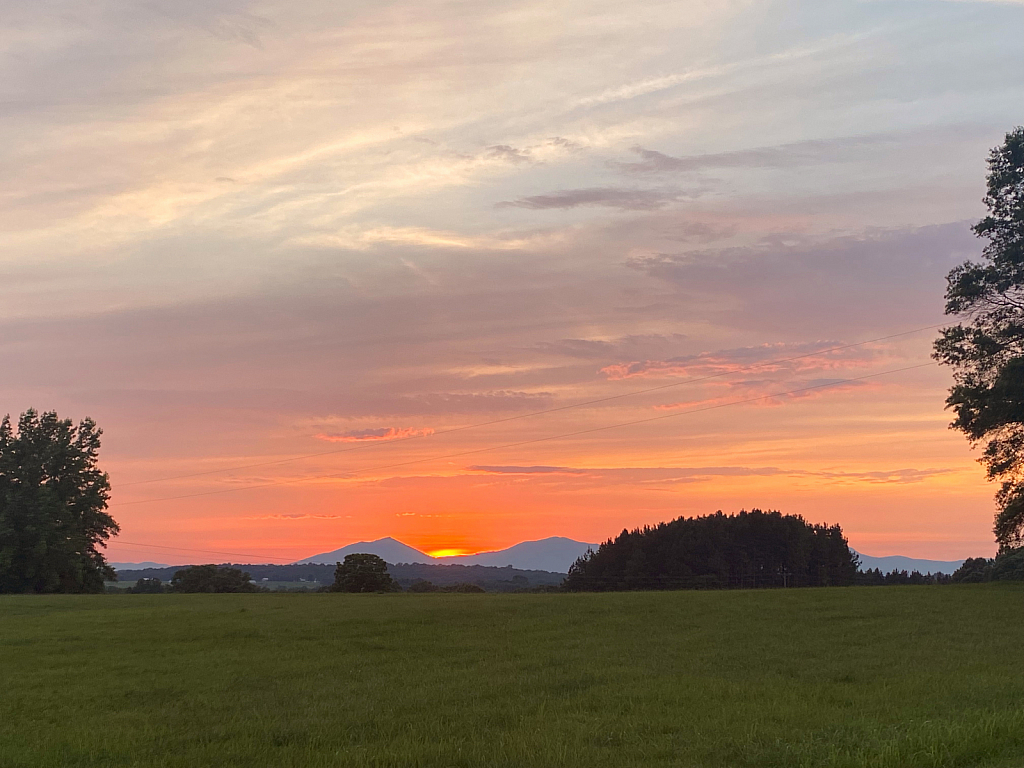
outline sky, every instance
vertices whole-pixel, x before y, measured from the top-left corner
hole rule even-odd
[[[842,525],[854,550],[951,560],[994,553],[992,487],[943,407],[950,371],[929,364],[948,269],[981,252],[969,226],[984,214],[985,156],[1024,117],[1024,2],[798,0],[483,2],[61,1],[1,2],[0,161],[0,413],[36,409],[95,419],[105,432],[101,460],[113,486],[110,510],[123,529],[107,550],[111,561],[287,561],[356,541],[391,536],[430,553],[476,552],[555,535],[596,543],[627,529],[678,517],[758,507]]]

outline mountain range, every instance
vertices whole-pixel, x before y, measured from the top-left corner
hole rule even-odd
[[[361,553],[376,554],[389,563],[450,564],[477,565],[504,567],[511,566],[516,569],[566,573],[570,565],[590,548],[597,550],[598,545],[560,537],[523,542],[502,550],[459,556],[433,557],[390,537],[368,542],[362,541],[296,561],[296,564],[319,563],[331,564],[343,560],[346,554]],[[875,557],[858,553],[862,570],[878,568],[884,573],[901,570],[952,574],[965,560],[940,561],[896,556]],[[167,566],[158,563],[147,562],[143,563],[110,563],[117,570],[129,570]]]
[[[878,569],[885,574],[895,570],[918,571],[922,573],[937,573],[952,574],[963,564],[965,560],[942,561],[910,558],[903,556],[894,556],[874,557],[858,553],[860,561],[860,570]]]
[[[297,564],[316,563],[333,563],[343,560],[346,555],[358,553],[376,554],[389,563],[454,564],[508,567],[525,570],[539,570],[565,574],[573,562],[589,549],[596,549],[598,545],[577,541],[563,537],[552,537],[535,541],[522,542],[506,549],[469,555],[432,557],[393,538],[388,537],[369,542],[359,542],[299,560]]]

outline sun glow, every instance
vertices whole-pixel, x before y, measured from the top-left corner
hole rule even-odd
[[[467,550],[456,548],[441,548],[443,549],[431,550],[426,553],[432,557],[443,557],[458,556],[466,554],[470,554]]]

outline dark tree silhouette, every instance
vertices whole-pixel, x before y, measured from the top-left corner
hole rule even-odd
[[[388,572],[386,562],[378,556],[373,554],[348,554],[342,563],[337,563],[334,582],[330,591],[359,593],[374,592],[391,592],[400,591],[400,587]]]
[[[176,572],[170,583],[171,590],[175,592],[188,593],[222,593],[255,592],[260,591],[257,586],[251,583],[250,574],[235,568],[207,564],[190,566]]]
[[[857,574],[858,557],[850,550],[839,526],[810,525],[800,517],[756,510],[735,515],[716,514],[694,518],[680,518],[670,522],[631,531],[625,530],[616,538],[603,543],[596,552],[589,552],[572,564],[564,583],[565,588],[574,591],[711,588],[747,588],[850,585]]]
[[[60,420],[55,412],[38,413],[31,409],[22,414],[15,433],[8,415],[0,421],[0,592],[102,592],[104,579],[116,578],[99,549],[120,529],[106,510],[110,489],[107,475],[97,468],[97,457],[102,432],[90,418],[75,427],[70,420]]]
[[[988,161],[987,194],[984,201],[990,213],[972,228],[977,235],[987,239],[981,263],[967,261],[949,272],[945,313],[960,316],[965,321],[943,330],[935,345],[934,358],[954,369],[954,384],[945,403],[957,413],[951,427],[964,433],[972,445],[985,444],[981,462],[985,465],[989,479],[1002,481],[996,497],[998,509],[994,526],[997,542],[1008,547],[1024,544],[1024,126],[1007,134],[1003,145],[992,150]]]
[[[135,585],[128,590],[135,594],[157,594],[165,592],[164,586],[160,578],[141,578],[137,580]]]

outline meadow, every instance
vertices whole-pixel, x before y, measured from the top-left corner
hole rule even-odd
[[[0,766],[28,766],[760,766],[1020,766],[1024,760],[1024,668],[1021,664],[1024,587],[1018,583],[913,587],[593,594],[381,595],[308,594],[0,596]]]

